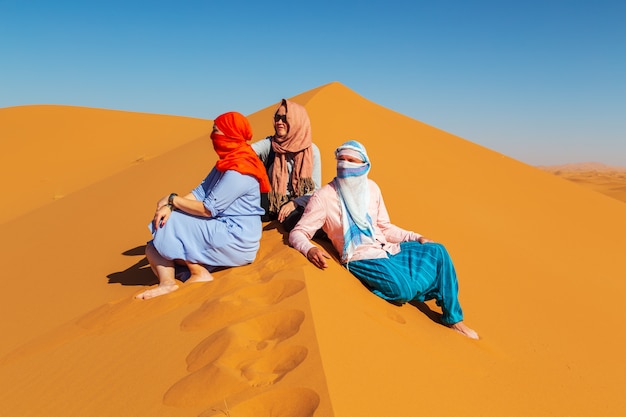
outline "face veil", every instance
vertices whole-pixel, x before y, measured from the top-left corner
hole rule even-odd
[[[362,243],[374,243],[374,229],[371,218],[367,211],[370,197],[368,180],[367,175],[370,169],[370,162],[365,149],[358,141],[348,141],[336,149],[335,154],[337,161],[337,176],[334,180],[340,203],[342,215],[342,222],[344,238],[344,246],[341,260],[345,263],[349,261],[357,247]],[[342,156],[349,156],[359,159],[363,163],[356,163],[338,158]]]

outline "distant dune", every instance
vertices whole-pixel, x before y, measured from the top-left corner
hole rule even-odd
[[[583,162],[581,163],[573,163],[557,165],[543,166],[537,166],[540,168],[549,172],[564,171],[573,171],[571,172],[580,171],[587,172],[591,171],[604,172],[626,172],[626,167],[617,166],[613,166],[597,162]]]
[[[626,167],[611,166],[599,163],[587,162],[589,163],[581,163],[551,166],[539,166],[539,168],[573,182],[621,201],[626,202]]]
[[[324,182],[334,178],[333,149],[348,138],[363,141],[372,159],[371,177],[380,185],[393,222],[445,244],[456,264],[466,323],[479,332],[481,341],[470,340],[437,323],[438,308],[434,303],[394,306],[368,292],[351,274],[334,261],[322,272],[286,244],[286,237],[267,222],[256,261],[250,265],[216,272],[214,282],[183,286],[179,291],[148,301],[135,300],[133,296],[156,282],[143,254],[149,235],[147,226],[158,198],[171,192],[187,192],[201,180],[217,159],[208,138],[213,114],[205,120],[63,106],[29,106],[0,109],[0,137],[4,150],[0,171],[5,198],[0,219],[0,250],[4,278],[0,301],[0,406],[5,416],[324,417],[421,416],[622,416],[626,414],[626,343],[621,331],[626,317],[621,301],[626,290],[622,263],[626,252],[626,204],[375,104],[336,82],[291,98],[305,106],[312,120],[313,137],[322,152]],[[272,132],[271,117],[280,96],[268,98],[267,107],[249,115],[257,140]]]

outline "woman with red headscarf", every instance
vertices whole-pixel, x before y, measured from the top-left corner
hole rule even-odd
[[[141,292],[136,298],[147,299],[169,293],[178,289],[176,277],[186,282],[212,281],[211,271],[217,267],[245,265],[253,261],[258,250],[262,231],[261,216],[264,212],[260,204],[260,193],[270,191],[270,184],[264,166],[248,143],[252,138],[252,131],[247,119],[238,112],[228,112],[216,118],[211,136],[214,148],[219,158],[215,166],[203,181],[185,197],[172,193],[160,199],[151,226],[153,238],[146,246],[146,256],[159,281],[158,287]]]
[[[252,144],[252,147],[267,168],[270,179],[272,189],[263,205],[267,212],[267,219],[278,219],[286,231],[290,231],[296,224],[300,218],[313,192],[321,186],[321,161],[319,148],[312,142],[311,124],[306,109],[301,105],[289,100],[283,99],[275,112],[273,119],[275,134]]]

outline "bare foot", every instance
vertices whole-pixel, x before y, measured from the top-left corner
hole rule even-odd
[[[185,281],[186,283],[205,282],[212,281],[213,277],[208,270],[204,267],[198,264],[186,263],[189,269],[191,274],[189,278]]]
[[[176,291],[180,287],[176,284],[161,284],[155,288],[147,290],[137,295],[135,298],[140,299],[144,299],[144,300],[153,298]]]
[[[191,274],[190,278],[185,281],[185,283],[189,283],[206,282],[213,281],[213,277],[207,270],[205,274]]]
[[[477,332],[467,326],[461,321],[447,326],[469,338],[478,340],[479,338]]]

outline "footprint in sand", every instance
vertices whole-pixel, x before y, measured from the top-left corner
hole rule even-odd
[[[391,320],[396,322],[400,324],[406,324],[406,319],[400,314],[396,312],[392,311],[388,311],[387,313],[387,317]]]
[[[181,330],[190,331],[216,329],[260,313],[267,307],[278,303],[284,299],[297,293],[305,287],[305,282],[291,279],[274,279],[266,283],[247,286],[216,299],[212,299],[205,302],[196,310],[183,319],[181,323]]]
[[[271,385],[277,382],[289,372],[297,367],[306,357],[308,353],[308,349],[303,346],[290,346],[278,346],[272,349],[261,357],[253,359],[240,365],[241,375],[245,377],[251,387],[259,387]]]
[[[274,384],[296,367],[306,358],[308,351],[306,347],[280,344],[297,333],[304,319],[304,312],[297,310],[286,310],[267,313],[225,328],[206,338],[189,354],[187,360],[188,368],[192,373],[174,384],[164,395],[164,404],[174,406],[207,405],[218,403],[224,399],[250,389]]]
[[[242,417],[259,417],[263,416],[282,417],[312,417],[319,404],[320,400],[319,395],[310,389],[295,387],[291,388],[275,389],[265,393],[258,395],[231,407],[227,401],[210,409],[199,415],[199,417],[233,416]]]
[[[190,353],[187,358],[187,369],[192,372],[229,354],[235,353],[242,350],[257,352],[263,351],[296,334],[304,320],[304,313],[299,310],[281,310],[258,316],[253,319],[230,326],[218,331],[201,341]]]

